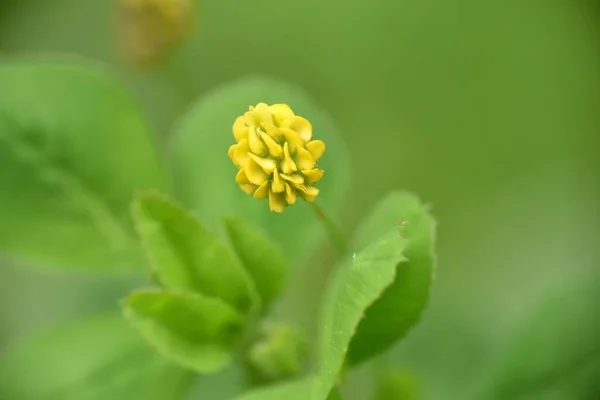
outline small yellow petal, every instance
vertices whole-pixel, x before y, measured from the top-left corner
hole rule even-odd
[[[316,198],[316,196],[314,196],[308,195],[302,192],[299,192],[299,195],[306,201],[312,203]]]
[[[290,146],[290,150],[295,150],[297,146],[303,146],[304,142],[297,132],[291,129],[282,127],[281,129],[280,127],[280,132],[284,135],[285,139],[289,144]]]
[[[285,185],[285,196],[286,202],[290,205],[296,204],[295,203],[297,198],[296,189],[286,182]]]
[[[300,184],[301,185],[295,185],[298,190],[302,193],[304,193],[311,196],[314,196],[318,195],[319,191],[320,190],[313,186],[308,186]]]
[[[285,186],[283,181],[280,176],[280,175],[276,168],[273,172],[273,179],[271,185],[271,190],[275,193],[280,193],[285,191]]]
[[[290,152],[289,146],[288,142],[285,142],[283,147],[284,153],[284,159],[281,164],[282,170],[285,174],[289,174],[292,172],[297,171],[297,167],[295,163],[291,157]]]
[[[245,165],[247,161],[248,157],[249,149],[248,142],[246,139],[242,139],[237,145],[234,152],[233,156],[233,160],[236,165],[240,166],[240,167]]]
[[[268,181],[266,181],[258,187],[255,191],[254,193],[254,197],[258,199],[262,199],[267,198],[268,194]]]
[[[305,142],[309,142],[312,137],[312,126],[309,121],[302,117],[296,116],[294,119],[294,129]]]
[[[305,200],[309,202],[313,202],[318,194],[320,192],[319,191],[316,187],[312,186],[299,185],[295,185],[298,190],[298,194]]]
[[[249,127],[255,126],[259,126],[263,124],[272,124],[274,123],[272,114],[269,107],[264,103],[259,103],[256,107],[250,106],[249,111],[245,112],[243,117],[246,125]]]
[[[268,148],[271,157],[279,157],[283,154],[283,150],[281,146],[270,136],[266,133],[261,131],[260,134],[261,138]]]
[[[313,168],[315,164],[315,162],[310,152],[302,147],[298,147],[297,150],[296,157],[298,169],[303,170],[309,170]]]
[[[288,104],[282,103],[279,103],[269,106],[269,108],[273,115],[283,118],[291,118],[295,115],[294,114],[292,110]]]
[[[301,184],[304,183],[304,179],[301,175],[297,174],[292,174],[290,175],[284,174],[283,173],[279,175],[286,180],[297,184]]]
[[[238,184],[249,184],[250,182],[247,177],[244,168],[241,168],[236,175],[235,179]]]
[[[251,127],[251,129],[249,132],[248,139],[249,147],[252,152],[257,155],[262,155],[266,152],[267,148],[265,144],[260,137],[258,128]]]
[[[271,159],[258,157],[254,154],[250,153],[248,155],[267,173],[271,173],[275,169],[276,165],[275,161]]]
[[[307,170],[303,170],[301,171],[302,173],[305,177],[308,182],[314,183],[318,181],[322,178],[324,174],[324,170],[316,168],[315,169]]]
[[[235,163],[234,156],[237,145],[238,144],[233,144],[235,145],[231,145],[228,150],[228,155],[233,162]]]
[[[274,125],[265,125],[264,128],[266,133],[278,143],[283,143],[283,139],[284,141],[285,139],[284,135],[281,132],[279,128],[278,128]]]
[[[286,104],[272,104],[269,108],[273,116],[275,123],[279,126],[284,126],[289,128],[292,124],[294,119],[294,114],[290,107]]]
[[[273,116],[268,105],[264,103],[258,103],[254,110],[254,120],[256,125],[269,124],[273,125]]]
[[[319,192],[319,189],[313,186],[307,186],[306,189],[306,194],[310,196],[317,196]]]
[[[250,182],[256,185],[260,185],[264,183],[268,178],[268,174],[259,166],[254,159],[249,157],[244,167],[245,172],[247,177]]]
[[[285,196],[283,193],[276,193],[270,192],[268,193],[269,199],[269,207],[272,212],[282,213],[284,210],[286,205]]]
[[[245,123],[248,127],[253,126],[255,125],[254,116],[253,107],[250,107],[250,111],[248,111],[243,114],[243,118]]]
[[[245,123],[244,116],[239,116],[241,117],[236,118],[235,122],[234,122],[232,130],[235,138],[238,142],[248,137],[248,128]]]
[[[323,141],[319,140],[314,140],[306,144],[306,148],[311,154],[315,161],[319,160],[323,154],[325,150],[325,144]]]
[[[256,191],[257,187],[256,185],[250,184],[239,184],[240,188],[246,193],[251,195],[252,194]]]

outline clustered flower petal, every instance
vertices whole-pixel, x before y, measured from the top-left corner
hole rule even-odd
[[[268,198],[270,211],[282,213],[286,206],[295,204],[298,196],[312,203],[320,191],[314,186],[323,176],[324,172],[316,164],[325,151],[325,142],[312,139],[312,125],[308,120],[295,114],[288,105],[259,103],[254,107],[250,106],[248,111],[236,119],[233,125],[233,134],[237,143],[231,146],[228,153],[232,161],[239,169],[235,179],[242,190],[258,199]]]

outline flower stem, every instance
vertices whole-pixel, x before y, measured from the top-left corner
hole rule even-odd
[[[319,220],[322,221],[329,235],[331,240],[341,256],[346,253],[347,247],[347,241],[345,236],[339,227],[327,216],[319,205],[315,202],[309,204],[311,204],[316,215]]]

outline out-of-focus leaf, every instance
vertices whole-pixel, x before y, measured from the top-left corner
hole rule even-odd
[[[323,315],[319,360],[319,367],[310,399],[315,400],[325,400],[336,383],[340,372],[344,363],[350,342],[364,314],[365,310],[381,296],[385,289],[393,283],[398,265],[404,260],[402,253],[406,244],[396,228],[354,256],[350,265],[346,268],[340,269],[334,278],[327,294]]]
[[[382,371],[382,375],[378,377],[378,384],[375,396],[375,400],[416,400],[420,398],[417,383],[414,377],[406,371],[395,368],[390,368],[392,369]]]
[[[330,393],[330,394],[327,400],[342,400],[342,398],[339,390],[335,389]]]
[[[143,120],[127,94],[103,72],[89,66],[27,61],[13,61],[0,64],[0,188],[0,253],[12,259],[33,265],[100,270],[140,267],[144,263],[138,244],[135,240],[129,214],[129,205],[136,190],[163,187],[163,178]]]
[[[267,386],[263,388],[256,389],[237,397],[236,400],[305,400],[309,398],[311,389],[314,382],[310,376],[305,379]]]
[[[239,257],[242,261],[247,271],[252,278],[262,301],[262,307],[266,310],[270,305],[274,301],[279,297],[284,287],[286,272],[286,262],[279,248],[258,228],[239,218],[226,218],[225,223],[226,231],[232,246]]]
[[[134,202],[133,209],[134,219],[152,267],[161,283],[168,289],[191,291],[218,298],[238,309],[245,312],[252,308],[258,301],[252,282],[239,263],[226,247],[201,225],[197,219],[182,207],[159,193],[150,192],[139,195]]]
[[[175,293],[155,291],[142,291],[133,293],[125,300],[123,307],[124,316],[143,337],[164,356],[176,362],[180,365],[200,373],[213,373],[223,368],[231,359],[234,347],[239,343],[244,327],[244,319],[230,306],[218,299],[190,293]]]
[[[288,207],[282,215],[269,212],[267,201],[255,199],[241,191],[235,181],[236,169],[227,155],[228,149],[234,142],[232,127],[234,120],[258,102],[289,104],[296,114],[304,117],[312,123],[315,138],[325,141],[327,149],[319,164],[325,171],[325,176],[318,184],[320,192],[317,200],[329,216],[335,216],[339,210],[339,205],[343,198],[350,174],[347,150],[333,123],[323,111],[319,109],[301,89],[284,83],[265,78],[249,78],[226,85],[201,99],[181,122],[172,143],[170,155],[175,194],[188,206],[192,208],[211,230],[221,229],[221,216],[232,215],[241,217],[253,224],[263,227],[282,247],[285,257],[296,265],[304,262],[325,238],[325,230],[309,205],[302,201],[292,207]]]
[[[186,400],[201,400],[207,398],[217,400],[232,400],[246,391],[248,386],[247,376],[242,363],[235,362],[228,365],[227,367],[215,374],[205,375],[198,376],[195,383],[192,387]]]
[[[570,292],[565,293],[549,300],[536,312],[532,315],[500,369],[496,378],[490,386],[487,398],[496,400],[555,399],[567,398],[575,400],[587,400],[593,397],[587,397],[600,387],[597,383],[600,377],[600,281],[592,281]]]
[[[128,326],[119,314],[84,320],[43,333],[19,343],[0,356],[0,399],[8,400],[182,400],[192,383],[193,375],[169,362],[143,343],[135,331]]]
[[[360,248],[394,226],[400,226],[401,234],[406,240],[406,246],[403,252],[405,261],[398,265],[393,284],[386,289],[382,296],[367,309],[352,340],[348,355],[349,364],[356,364],[366,360],[388,349],[405,335],[409,329],[417,323],[427,303],[430,285],[433,277],[435,262],[434,248],[435,222],[427,210],[413,194],[398,192],[391,194],[379,203],[359,230],[356,248]]]

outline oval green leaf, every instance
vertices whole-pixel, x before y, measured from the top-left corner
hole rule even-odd
[[[202,98],[190,111],[180,123],[171,146],[170,158],[174,189],[177,197],[188,207],[192,208],[212,231],[221,229],[221,216],[232,215],[243,218],[253,224],[264,228],[281,246],[285,256],[296,265],[303,263],[326,238],[323,226],[307,203],[300,201],[295,205],[287,208],[283,214],[270,213],[266,200],[258,200],[242,192],[235,182],[236,169],[227,155],[228,149],[234,142],[232,127],[235,118],[247,111],[249,106],[260,102],[289,104],[296,114],[307,118],[313,125],[314,137],[325,142],[327,149],[319,164],[327,172],[319,184],[320,193],[317,200],[330,217],[336,216],[348,184],[350,169],[346,147],[330,118],[299,88],[267,78],[248,78],[227,85]]]
[[[398,264],[404,260],[403,253],[405,242],[398,230],[394,229],[354,256],[349,266],[338,271],[328,290],[322,320],[321,345],[319,357],[319,368],[310,400],[325,400],[337,382],[344,363],[350,342],[367,308],[375,302],[394,281]]]
[[[129,214],[129,203],[138,189],[162,188],[163,177],[144,122],[128,95],[108,75],[94,67],[74,64],[25,61],[13,61],[0,64],[0,188],[0,253],[11,259],[30,265],[105,270],[143,266],[143,258],[134,234]]]
[[[397,192],[389,195],[378,204],[357,233],[357,249],[393,227],[399,225],[402,235],[406,240],[406,246],[403,253],[406,259],[398,265],[394,281],[385,291],[381,297],[366,310],[364,318],[359,325],[355,335],[352,340],[348,354],[348,364],[353,365],[362,362],[389,349],[392,345],[405,336],[409,329],[416,324],[426,306],[435,265],[434,247],[435,221],[429,213],[428,208],[422,205],[417,197],[409,193]]]
[[[38,334],[12,346],[0,359],[0,398],[10,400],[103,400],[112,399],[145,400],[184,399],[193,381],[193,374],[173,364],[159,355],[140,340],[136,332],[128,326],[121,316],[115,315],[94,317]]]
[[[146,341],[156,348],[159,353],[184,367],[200,373],[214,373],[226,366],[230,362],[234,349],[238,344],[244,329],[244,319],[231,307],[218,299],[191,293],[178,293],[155,291],[139,291],[131,294],[125,301],[123,305],[124,316]]]
[[[228,238],[234,250],[244,265],[246,270],[252,278],[261,300],[262,308],[266,311],[273,302],[278,299],[284,288],[286,273],[286,261],[280,249],[271,240],[264,231],[240,218],[229,217],[224,220]]]
[[[258,300],[252,283],[241,265],[225,246],[203,227],[195,217],[182,207],[160,193],[150,192],[138,195],[133,204],[134,219],[152,268],[161,284],[168,289],[195,292],[218,298],[245,313],[257,305]]]

